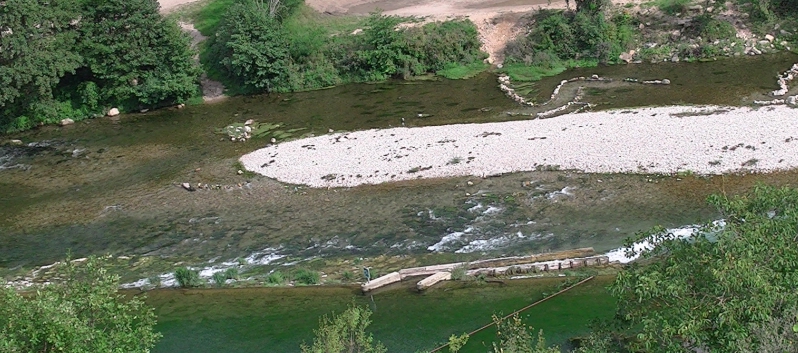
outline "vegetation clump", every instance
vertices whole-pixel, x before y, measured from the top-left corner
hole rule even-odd
[[[274,15],[254,0],[246,0],[230,6],[219,22],[202,58],[209,72],[216,75],[240,93],[281,92],[315,89],[350,82],[378,81],[394,77],[406,78],[436,72],[452,78],[468,77],[488,67],[482,62],[487,56],[481,51],[476,26],[468,20],[457,20],[405,27],[399,25],[412,20],[406,18],[375,14],[364,20],[358,33],[339,33],[335,28],[308,24],[301,5],[287,9],[279,15]]]
[[[4,285],[0,286],[0,351],[5,352],[135,352],[140,353],[149,352],[162,336],[153,330],[156,323],[156,318],[152,308],[148,307],[143,297],[138,295],[128,298],[117,293],[119,286],[119,276],[108,273],[103,259],[91,257],[84,262],[66,261],[57,265],[56,272],[64,280],[57,284],[47,284],[33,293],[23,295]]]
[[[41,124],[54,123],[67,118],[78,120],[95,115],[103,115],[109,108],[116,107],[124,111],[129,111],[182,103],[197,94],[200,70],[193,62],[188,38],[174,22],[165,19],[158,13],[158,2],[151,0],[61,0],[53,3],[34,0],[9,0],[0,3],[0,131],[7,132],[21,131]]]
[[[680,238],[661,229],[639,235],[634,241],[646,239],[657,243],[657,247],[627,251],[641,254],[646,264],[635,264],[621,272],[610,291],[619,299],[618,314],[633,339],[630,343],[632,350],[642,349],[649,352],[669,352],[682,351],[687,347],[709,351],[757,351],[792,351],[794,347],[785,346],[763,350],[774,343],[794,341],[796,333],[779,327],[793,327],[798,321],[794,314],[798,297],[795,285],[798,281],[798,244],[795,231],[798,227],[798,189],[757,185],[750,194],[736,197],[712,196],[709,201],[721,211],[724,223],[707,225],[688,239]],[[762,332],[774,328],[766,337],[774,338],[766,340]]]
[[[179,287],[186,288],[198,287],[202,285],[202,280],[200,279],[199,272],[195,270],[190,269],[186,267],[181,267],[176,269],[174,274],[176,280]]]
[[[320,283],[320,273],[316,271],[305,269],[300,268],[295,272],[293,277],[296,282],[300,284],[309,285],[314,285]]]

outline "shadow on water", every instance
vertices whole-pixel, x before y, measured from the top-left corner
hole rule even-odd
[[[420,294],[411,288],[413,283],[406,282],[398,288],[368,296],[361,295],[358,290],[350,287],[267,288],[216,290],[162,290],[150,292],[148,302],[155,307],[160,320],[157,329],[165,335],[153,352],[241,352],[298,352],[301,342],[311,343],[319,318],[334,312],[340,313],[350,304],[369,306],[373,313],[370,331],[387,346],[389,352],[413,352],[423,349],[431,349],[448,339],[450,335],[472,331],[490,322],[493,314],[508,314],[555,291],[562,278],[506,281],[504,285],[492,283],[462,282],[446,283]],[[584,285],[524,312],[522,316],[527,324],[543,330],[550,343],[566,344],[568,338],[585,333],[591,320],[612,318],[615,302],[605,289],[613,278],[600,277]],[[489,328],[473,337],[462,352],[486,352],[496,334],[495,328]]]

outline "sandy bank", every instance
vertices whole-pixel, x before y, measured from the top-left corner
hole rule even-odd
[[[496,123],[452,125],[416,128],[397,128],[332,134],[288,142],[266,147],[246,155],[239,159],[247,169],[286,183],[303,184],[315,187],[345,187],[403,180],[474,175],[479,177],[555,166],[592,173],[671,173],[686,171],[702,174],[717,174],[741,171],[774,171],[798,167],[798,110],[783,106],[760,108],[736,108],[676,106],[570,114],[551,119]]]

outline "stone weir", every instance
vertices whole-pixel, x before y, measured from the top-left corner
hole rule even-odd
[[[595,256],[594,248],[582,248],[572,250],[523,256],[488,259],[471,262],[461,262],[427,266],[402,269],[385,275],[365,283],[361,287],[364,293],[413,277],[429,276],[417,283],[417,289],[422,290],[428,288],[442,281],[451,280],[453,270],[460,268],[465,268],[465,273],[470,276],[484,275],[489,276],[501,276],[553,271],[583,267],[605,265],[609,264],[609,258],[605,256]]]

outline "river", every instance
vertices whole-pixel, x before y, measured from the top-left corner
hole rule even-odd
[[[284,129],[305,128],[301,133],[324,134],[330,129],[340,131],[397,126],[414,126],[503,121],[524,117],[505,113],[522,110],[499,92],[494,74],[483,74],[473,79],[359,84],[293,94],[229,98],[221,103],[88,120],[65,128],[48,126],[7,138],[21,139],[26,146],[0,146],[0,275],[15,280],[32,268],[58,261],[70,250],[75,258],[91,254],[117,254],[117,270],[126,282],[172,270],[179,265],[211,266],[251,256],[241,275],[254,277],[288,264],[324,270],[331,280],[365,265],[384,272],[402,266],[591,246],[602,252],[620,246],[625,238],[655,225],[678,227],[718,217],[703,201],[711,192],[740,193],[759,181],[788,186],[796,182],[796,172],[719,176],[596,175],[569,171],[535,171],[482,179],[473,177],[416,181],[342,189],[310,189],[297,185],[287,185],[246,173],[238,175],[237,158],[268,143],[258,139],[236,144],[213,132],[229,124],[249,119],[284,124]],[[690,64],[624,65],[575,70],[538,82],[532,90],[542,102],[562,79],[595,74],[615,79],[614,85],[588,87],[586,100],[598,105],[596,109],[669,104],[749,104],[775,88],[775,76],[798,60],[793,53]],[[169,306],[195,292],[165,291],[153,295],[167,335],[158,350],[167,351],[180,344],[180,337],[193,337],[199,347],[237,347],[224,335],[214,336],[207,330],[231,332],[262,316],[231,316],[224,320],[184,314]],[[303,314],[302,334],[284,342],[292,348],[321,313],[342,308],[354,296],[347,288],[333,306],[325,305],[340,289],[304,289],[284,295],[314,309]],[[380,309],[375,316],[375,328],[387,342],[400,342],[385,332],[395,316],[382,317],[384,309],[437,295],[409,295],[401,298],[374,296]],[[671,79],[670,87],[617,83],[627,77],[643,79]],[[183,182],[221,185],[220,190],[185,191],[178,185]],[[449,333],[441,326],[417,348],[445,339]],[[259,347],[263,342],[253,327],[241,347]],[[260,300],[260,292],[230,306],[245,307]],[[487,309],[462,322],[471,325],[490,316]],[[262,306],[263,315],[276,315],[283,304]],[[213,298],[228,292],[198,291],[197,298]],[[206,333],[190,336],[190,327]],[[217,322],[202,329],[198,322]],[[316,290],[324,296],[304,296]],[[490,289],[496,296],[508,291]],[[513,305],[527,300],[518,296]],[[259,351],[242,348],[228,351]]]

